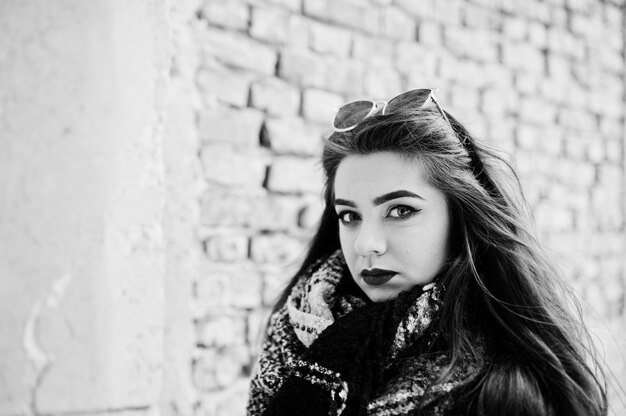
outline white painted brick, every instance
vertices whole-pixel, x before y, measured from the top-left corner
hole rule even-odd
[[[511,71],[503,65],[496,63],[487,63],[489,62],[483,64],[482,69],[483,78],[485,78],[484,87],[496,87],[502,89],[507,89],[512,90],[513,80],[513,75]],[[513,94],[509,94],[509,96],[516,96]]]
[[[360,4],[353,2],[330,0],[304,0],[303,5],[303,10],[305,15],[314,17],[324,21],[338,24],[349,28],[374,34],[378,34],[380,18],[378,8],[374,8],[369,4],[364,3]]]
[[[250,358],[245,347],[241,344],[240,346],[216,347],[202,350],[193,367],[194,384],[199,390],[206,391],[214,390],[228,386],[234,382],[242,374],[244,367],[249,366]]]
[[[279,73],[281,77],[293,83],[303,86],[323,86],[327,75],[330,70],[328,61],[308,50],[300,49],[287,49],[282,52],[279,68]]]
[[[220,313],[207,316],[199,320],[197,324],[197,338],[200,345],[207,347],[213,347],[235,345],[245,343],[246,337],[246,316],[242,313]]]
[[[418,39],[419,43],[426,45],[433,46],[439,46],[443,44],[443,29],[441,25],[433,21],[427,20],[419,23],[418,28]]]
[[[222,1],[220,0],[205,0],[201,10],[202,17],[212,24],[218,26],[243,31],[247,29],[249,21],[249,12],[248,7],[244,2],[237,0]]]
[[[265,78],[252,84],[250,97],[252,106],[259,109],[267,111],[268,114],[275,115],[294,115],[298,114],[300,105],[300,93],[299,89],[277,78]]]
[[[376,99],[386,100],[399,94],[404,90],[401,77],[398,71],[390,67],[372,67],[365,73],[364,82],[364,91],[367,96]]]
[[[538,145],[541,139],[542,141],[541,133],[539,129],[535,127],[521,124],[516,128],[516,141],[519,148],[528,150],[529,151],[536,151],[539,147]]]
[[[502,18],[500,12],[492,5],[487,6],[465,2],[462,7],[462,20],[465,26],[472,28],[477,28],[487,30],[492,33],[497,33],[501,30],[502,22]]]
[[[528,26],[528,38],[531,43],[537,47],[542,48],[546,48],[548,44],[548,38],[546,26],[544,24],[537,22],[530,22]]]
[[[503,30],[503,35],[512,40],[517,41],[522,41],[527,39],[528,33],[528,25],[526,21],[522,18],[518,16],[507,16],[504,20],[504,22],[502,26]]]
[[[570,210],[555,206],[541,203],[538,208],[534,210],[534,216],[536,221],[537,227],[543,230],[569,230],[573,228],[574,220],[573,212]]]
[[[277,54],[275,49],[254,40],[243,34],[213,29],[207,29],[204,37],[200,40],[203,51],[206,55],[226,64],[266,74],[274,74],[277,60]]]
[[[280,295],[290,280],[292,275],[287,273],[282,268],[279,270],[267,273],[264,276],[263,301],[265,305],[272,306],[276,303]]]
[[[436,8],[437,8],[435,0],[424,0],[420,1],[408,0],[396,0],[395,3],[396,6],[413,16],[425,20],[430,20],[435,19],[437,13]]]
[[[226,146],[207,146],[202,147],[200,156],[204,172],[205,177],[209,183],[225,186],[240,186],[250,188],[261,187],[264,181],[267,162],[257,154],[238,151]]]
[[[429,48],[414,42],[400,42],[396,44],[396,55],[395,66],[400,73],[405,74],[415,74],[424,78],[432,78],[436,75],[437,69],[437,59],[434,53]]]
[[[286,264],[294,262],[302,256],[306,247],[302,240],[283,234],[274,234],[270,235],[260,235],[252,238],[251,251],[251,256],[254,261],[260,263],[273,263]]]
[[[194,406],[192,416],[222,416],[245,415],[249,389],[250,385],[250,375],[241,373],[239,377],[227,386],[217,391],[203,392],[198,397],[198,401]]]
[[[243,109],[237,110],[222,108],[210,108],[201,112],[199,116],[199,132],[200,140],[205,143],[225,143],[250,147],[254,147],[259,144],[260,131],[263,120],[263,115],[260,111],[251,109]]]
[[[531,96],[532,97],[526,97],[521,99],[519,111],[519,116],[521,120],[526,121],[540,125],[546,124],[549,125],[555,123],[557,112],[556,107],[542,99]]]
[[[597,124],[595,116],[585,111],[565,108],[561,108],[558,113],[558,120],[560,125],[574,129],[585,131],[597,130]]]
[[[323,183],[323,175],[321,171],[321,167],[317,164],[317,158],[309,159],[305,159],[287,156],[274,159],[270,168],[268,182],[268,188],[272,191],[287,193],[309,193],[320,194]]]
[[[218,102],[224,103],[240,107],[244,107],[247,105],[251,81],[254,79],[255,75],[246,72],[229,70],[224,68],[216,69],[201,69],[198,75],[198,84],[205,106],[210,107],[215,107]]]
[[[265,134],[264,138],[275,153],[282,154],[317,155],[321,152],[322,138],[322,134],[318,127],[306,124],[301,118],[275,118],[266,120],[265,127]],[[330,127],[330,119],[328,122]]]
[[[221,190],[214,190],[204,195],[201,200],[201,223],[206,227],[217,226],[236,226],[267,230],[287,230],[298,226],[299,214],[303,204],[299,199],[291,197],[275,195],[265,195],[235,194]]]
[[[302,111],[304,119],[322,123],[329,126],[337,109],[344,103],[344,99],[338,94],[326,91],[314,89],[306,89],[303,93]]]
[[[316,229],[319,224],[324,208],[324,204],[321,197],[317,198],[309,199],[306,203],[301,213],[299,220],[299,226],[302,228],[311,230]]]
[[[210,237],[205,243],[206,256],[211,260],[219,262],[237,262],[245,260],[248,256],[248,238],[244,235],[220,235]]]
[[[503,47],[503,63],[515,70],[525,71],[536,74],[540,74],[544,72],[544,57],[541,51],[536,47],[528,43],[506,43]]]
[[[372,64],[387,64],[393,60],[394,52],[394,43],[388,39],[372,37],[355,33],[353,34],[352,53],[352,57],[358,60]]]
[[[382,9],[381,16],[380,36],[398,40],[409,40],[413,41],[416,39],[417,29],[415,20],[405,12],[398,8],[393,6]]]
[[[571,62],[566,58],[562,56],[552,53],[550,53],[547,60],[548,64],[548,71],[551,77],[555,78],[562,82],[565,80],[570,80],[572,71],[571,68]]]
[[[262,276],[258,271],[240,264],[231,268],[217,268],[215,263],[208,260],[201,274],[195,289],[199,312],[204,315],[212,314],[232,308],[238,309],[257,308],[261,306]]]
[[[250,35],[255,38],[275,43],[283,43],[289,40],[288,25],[290,15],[286,10],[278,8],[262,7],[255,7],[252,9],[251,20]]]
[[[310,46],[313,51],[324,54],[331,54],[343,57],[349,56],[350,52],[352,35],[350,31],[345,29],[318,22],[313,21],[309,24],[310,38]]]
[[[496,45],[492,38],[492,34],[485,31],[450,26],[445,28],[444,32],[444,36],[446,47],[458,57],[466,57],[477,60],[489,62],[496,62],[498,57],[498,53]]]

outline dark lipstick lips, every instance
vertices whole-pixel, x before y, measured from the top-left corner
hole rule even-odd
[[[390,280],[398,273],[390,270],[380,269],[363,269],[361,272],[361,276],[366,284],[371,285],[381,285],[388,282]]]

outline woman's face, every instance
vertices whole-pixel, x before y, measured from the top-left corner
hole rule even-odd
[[[395,298],[401,291],[405,291],[416,285],[424,285],[432,281],[447,259],[449,229],[450,225],[447,201],[443,192],[429,184],[426,180],[422,163],[418,160],[408,161],[391,152],[381,152],[365,155],[350,155],[340,162],[334,182],[335,198],[335,209],[339,217],[340,242],[343,253],[352,276],[355,281],[373,302],[379,302]]]

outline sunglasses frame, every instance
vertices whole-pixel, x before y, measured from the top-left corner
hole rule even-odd
[[[420,108],[424,107],[427,104],[429,99],[434,103],[437,109],[449,125],[450,122],[443,109],[433,94],[438,89],[414,89],[402,93],[386,101],[375,102],[368,100],[360,100],[347,103],[337,109],[333,118],[332,125],[335,132],[346,132],[353,129],[362,121],[378,113],[379,105],[384,105],[380,111],[381,115],[386,115],[385,111],[389,103],[402,96],[417,92],[423,92],[428,91],[428,96]],[[334,125],[338,114],[340,114],[342,109],[359,101],[369,102],[373,105],[370,110],[360,121],[353,125],[345,128],[338,128]]]

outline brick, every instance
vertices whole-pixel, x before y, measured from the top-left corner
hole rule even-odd
[[[466,27],[483,29],[492,32],[498,32],[501,30],[502,20],[500,13],[491,5],[487,6],[483,5],[477,5],[467,2],[463,4],[462,13],[462,21]]]
[[[392,6],[393,7],[387,7],[382,10],[381,17],[380,35],[389,38],[397,40],[409,40],[414,41],[416,38],[417,28],[415,20],[402,10]]]
[[[520,124],[516,130],[516,142],[519,148],[528,150],[530,151],[537,150],[540,140],[543,140],[541,133],[539,129],[528,125]]]
[[[250,378],[248,374],[244,377],[240,377],[226,387],[216,391],[204,392],[198,396],[198,401],[194,404],[192,416],[208,416],[206,415],[216,416],[245,415],[249,388],[250,386]]]
[[[433,21],[421,21],[418,26],[418,41],[425,45],[435,46],[439,46],[443,44],[443,28],[440,24]]]
[[[266,195],[234,194],[220,190],[214,190],[205,194],[201,199],[201,224],[208,227],[213,226],[222,226],[226,227],[235,226],[266,230],[287,230],[296,227],[299,221],[299,214],[303,204],[297,198],[275,195]]]
[[[309,86],[319,87],[324,85],[327,74],[330,70],[329,61],[305,49],[288,49],[282,52],[279,70],[280,77],[304,87]]]
[[[478,91],[474,88],[457,85],[451,91],[451,96],[450,105],[460,111],[458,112],[466,114],[472,111],[475,111],[479,109],[479,103],[480,97]]]
[[[267,162],[257,154],[240,152],[226,146],[203,146],[200,155],[205,177],[209,183],[224,186],[239,186],[251,188],[261,187],[264,181]]]
[[[590,12],[593,4],[593,2],[589,0],[566,0],[567,7],[572,10],[576,12],[586,14]]]
[[[549,75],[553,78],[558,79],[562,82],[571,78],[571,63],[568,59],[558,55],[550,53],[547,59],[547,66]]]
[[[272,47],[268,46],[249,38],[243,34],[212,29],[207,29],[203,39],[200,40],[203,53],[224,63],[235,67],[247,69],[258,72],[268,74],[274,74],[277,60],[277,53]]]
[[[305,159],[287,156],[274,159],[270,168],[267,186],[269,190],[277,192],[290,193],[319,193],[322,188],[323,181],[321,169],[317,164],[317,159]]]
[[[530,73],[539,74],[544,72],[544,55],[539,49],[532,45],[527,43],[506,43],[503,47],[503,63],[515,70],[525,71]]]
[[[535,74],[531,74],[522,72],[515,75],[515,88],[521,95],[536,96],[538,92],[540,84],[540,80]]]
[[[444,23],[445,26],[449,26],[454,25],[460,26],[462,23],[461,14],[461,10],[463,10],[463,2],[460,0],[438,0],[435,2],[434,13],[434,19],[440,22]]]
[[[540,125],[546,124],[548,125],[553,124],[556,120],[557,111],[555,106],[542,99],[533,97],[528,97],[521,100],[519,111],[519,115],[520,119],[526,121]]]
[[[371,37],[366,35],[354,34],[353,36],[352,51],[352,57],[358,60],[372,64],[383,65],[393,61],[394,51],[394,43],[388,39]]]
[[[489,116],[496,117],[511,113],[514,108],[516,108],[517,99],[516,95],[509,90],[504,90],[499,88],[497,89],[488,89],[483,92],[482,96],[480,109]]]
[[[542,23],[536,22],[530,22],[528,25],[528,40],[535,46],[541,49],[546,48],[548,44],[548,34],[546,26]]]
[[[586,111],[564,108],[560,108],[558,115],[558,120],[560,125],[574,129],[585,131],[597,129],[597,123],[594,115],[590,114]]]
[[[574,220],[573,212],[570,210],[555,206],[549,205],[545,203],[541,203],[534,211],[534,215],[537,227],[543,230],[554,230],[558,231],[562,230],[566,231],[573,228]]]
[[[400,9],[405,11],[411,15],[420,19],[421,20],[431,20],[435,18],[437,14],[436,8],[437,6],[435,0],[424,0],[419,2],[412,0],[396,0],[395,5]]]
[[[234,269],[220,269],[216,267],[215,263],[211,262],[201,274],[196,285],[195,291],[198,305],[198,309],[201,314],[212,314],[223,311],[230,308],[240,309],[257,308],[261,306],[262,275],[259,272],[241,264],[232,267]]]
[[[298,115],[300,108],[300,93],[299,89],[277,78],[267,78],[254,82],[251,87],[250,98],[251,105],[256,108],[266,111],[269,115]]]
[[[513,81],[513,74],[509,69],[502,65],[498,63],[485,63],[482,67],[482,76],[485,80],[484,85],[486,87],[495,87],[505,89],[512,89]]]
[[[283,7],[284,8],[293,12],[300,12],[302,8],[301,1],[302,0],[264,0],[265,2],[279,6]]]
[[[580,161],[573,161],[564,159],[562,160],[557,160],[553,162],[553,174],[564,183],[576,188],[590,188],[595,184],[596,178],[596,169],[592,164]]]
[[[201,319],[197,323],[197,340],[200,345],[206,347],[223,347],[237,344],[242,345],[246,340],[246,316],[241,313],[222,313],[209,315]]]
[[[616,139],[610,139],[605,142],[606,149],[607,161],[615,163],[621,161],[623,162],[621,150],[623,145],[619,139],[615,140]]]
[[[198,74],[198,86],[202,96],[205,106],[213,107],[219,102],[228,104],[239,107],[244,107],[247,105],[251,81],[254,79],[254,75],[246,72],[214,68],[216,69],[201,69]]]
[[[396,44],[396,53],[395,66],[401,74],[417,74],[424,78],[432,78],[436,75],[437,69],[437,58],[428,48],[414,42],[400,42]]]
[[[619,229],[624,225],[624,216],[621,207],[620,195],[614,191],[624,187],[620,186],[622,181],[618,181],[612,184],[594,187],[591,191],[591,202],[592,212],[602,213],[594,217],[594,221],[598,229],[607,231]]]
[[[244,235],[220,235],[216,236],[213,236],[205,241],[205,249],[207,257],[211,260],[218,262],[238,262],[244,260],[248,257],[248,237]]]
[[[321,153],[322,135],[318,127],[308,125],[301,118],[277,118],[275,119],[268,119],[265,124],[264,139],[275,153],[280,154],[315,155]]]
[[[273,234],[271,235],[260,235],[252,238],[251,249],[251,256],[254,261],[258,263],[275,263],[284,264],[293,262],[297,259],[304,253],[305,245],[301,240],[285,234]]]
[[[251,15],[251,20],[250,35],[255,38],[274,43],[284,43],[289,40],[288,25],[290,15],[286,10],[278,8],[260,7],[253,7]]]
[[[216,390],[230,385],[239,377],[243,374],[244,368],[250,365],[250,358],[245,347],[241,345],[242,346],[217,347],[201,350],[199,356],[193,364],[193,370],[194,384],[200,391],[207,391]]]
[[[599,135],[593,135],[590,140],[586,155],[586,160],[596,163],[602,163],[606,160],[605,149],[604,143]]]
[[[259,353],[256,350],[260,345],[262,343],[265,331],[265,327],[270,316],[270,309],[256,309],[251,311],[247,316],[247,340],[253,351],[250,352],[255,356]],[[271,297],[272,302],[268,303],[268,306],[272,306],[276,303],[276,298],[279,292],[277,291],[272,299]],[[284,280],[289,280],[290,276],[283,276]],[[264,294],[267,287],[267,283],[264,283]],[[286,285],[286,281],[283,286]],[[264,302],[265,304],[265,297]]]
[[[452,51],[455,56],[460,57],[465,57],[481,61],[492,62],[496,62],[498,58],[498,51],[495,43],[492,38],[492,36],[489,32],[470,29],[466,28],[446,27],[444,33],[445,43],[448,49]]]
[[[243,31],[247,29],[250,17],[248,7],[245,3],[237,0],[226,1],[216,0],[205,0],[201,10],[202,17],[207,20],[210,24],[231,29],[239,30]]]
[[[336,57],[328,56],[320,56],[308,51],[300,49],[288,49],[283,52],[279,72],[281,77],[293,83],[303,87],[313,87],[346,94],[362,93],[362,85],[364,70],[364,64],[354,60],[342,60]]]
[[[574,132],[570,131],[566,131],[565,135],[567,139],[564,144],[565,144],[565,155],[568,159],[582,161],[586,160],[587,148],[587,141]]]
[[[199,136],[201,141],[205,143],[225,143],[249,147],[258,146],[261,127],[263,120],[263,115],[260,111],[251,109],[243,109],[237,110],[222,108],[212,108],[201,112],[199,116]]]
[[[568,14],[566,10],[560,6],[550,7],[550,18],[551,26],[562,29],[566,29],[568,22]]]
[[[302,228],[311,230],[316,229],[319,224],[324,208],[324,204],[321,198],[315,198],[307,201],[304,207],[301,211],[298,225]]]
[[[483,87],[486,81],[482,75],[482,70],[483,66],[480,63],[465,59],[447,59],[442,61],[440,66],[441,70],[441,75],[443,78],[462,85],[476,87],[476,88]]]
[[[303,5],[303,10],[305,15],[314,17],[327,22],[334,23],[359,31],[364,31],[373,34],[378,34],[380,17],[377,9],[368,4],[358,4],[354,2],[350,2],[331,0],[304,0]]]
[[[266,273],[264,277],[263,300],[264,304],[268,306],[273,306],[276,302],[284,289],[290,280],[292,275],[287,273],[282,269],[279,271]]]
[[[344,102],[343,98],[340,95],[326,91],[314,89],[307,89],[303,92],[302,109],[303,117],[308,120],[323,123],[329,126],[336,111]]]
[[[526,21],[522,17],[514,16],[508,16],[504,18],[504,22],[502,26],[503,30],[503,35],[510,39],[518,42],[526,40],[528,35],[528,25]]]
[[[379,67],[375,68],[371,67],[365,74],[364,81],[364,91],[367,96],[376,99],[386,100],[395,96],[404,91],[402,80],[398,71],[390,67]]]
[[[313,51],[324,54],[331,54],[343,57],[349,57],[351,45],[351,32],[345,29],[318,22],[312,21],[309,26],[310,36],[310,46]]]

